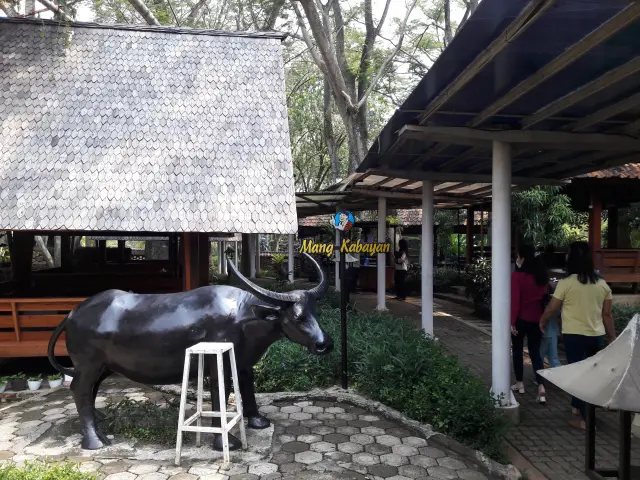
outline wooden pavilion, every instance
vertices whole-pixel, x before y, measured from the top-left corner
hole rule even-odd
[[[52,330],[84,297],[112,287],[142,293],[188,290],[208,283],[210,237],[226,238],[238,232],[256,237],[258,233],[295,234],[297,227],[292,159],[290,153],[281,41],[283,36],[275,33],[239,33],[159,27],[103,25],[0,18],[0,193],[0,230],[6,231],[11,253],[11,279],[0,283],[0,357],[43,356]],[[36,272],[31,269],[35,237],[59,236],[61,266]],[[125,242],[131,237],[164,243],[160,258],[140,260],[130,255]],[[97,246],[79,247],[78,238],[98,237]],[[59,343],[57,353],[65,354],[64,342]],[[112,249],[106,238],[118,240]]]

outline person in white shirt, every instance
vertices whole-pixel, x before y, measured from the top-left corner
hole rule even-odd
[[[395,280],[396,300],[405,300],[406,298],[405,282],[409,266],[408,249],[408,245],[406,239],[401,239],[399,242],[399,250],[395,254]]]

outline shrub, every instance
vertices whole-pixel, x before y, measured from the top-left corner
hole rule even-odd
[[[452,287],[459,283],[459,278],[457,269],[449,267],[442,266],[440,267],[435,267],[433,275],[433,284],[434,292],[450,292]],[[421,264],[411,264],[408,271],[406,281],[406,287],[409,294],[420,294],[421,288]]]
[[[79,472],[78,465],[70,463],[54,464],[47,462],[26,462],[21,467],[12,462],[6,464],[0,465],[0,480],[96,480],[93,474]]]
[[[400,411],[413,419],[433,425],[435,429],[451,436],[461,442],[481,450],[500,461],[505,459],[502,440],[508,425],[497,409],[487,387],[441,347],[412,326],[410,321],[396,318],[384,313],[367,314],[354,312],[349,315],[348,346],[349,375],[351,386],[364,395]],[[341,369],[339,351],[325,357],[311,356],[304,348],[289,341],[281,341],[272,345],[255,369],[256,390],[265,392],[305,390],[315,387],[327,387],[339,383]],[[341,316],[337,309],[324,305],[320,314],[321,325],[338,342]]]
[[[463,281],[466,295],[473,300],[474,305],[477,314],[484,315],[490,312],[491,304],[491,262],[488,258],[481,257],[467,267],[463,276]]]
[[[612,310],[616,333],[616,334],[620,334],[632,319],[635,314],[640,312],[640,307],[638,306],[623,304],[614,304]]]

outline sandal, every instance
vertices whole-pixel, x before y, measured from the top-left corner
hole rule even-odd
[[[546,395],[544,394],[540,395],[538,395],[536,400],[539,404],[544,405],[546,405]]]
[[[576,419],[568,422],[571,427],[576,429],[585,430],[586,430],[586,425],[584,420],[580,419]]]
[[[519,386],[518,384],[515,384],[511,386],[511,391],[521,393],[519,394],[524,394],[525,392],[524,386],[523,384]]]

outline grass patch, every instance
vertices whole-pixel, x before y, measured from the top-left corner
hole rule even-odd
[[[632,319],[635,314],[640,312],[640,307],[635,305],[621,304],[614,304],[612,308],[612,312],[615,326],[616,334],[620,334]]]
[[[95,475],[80,472],[77,464],[71,463],[33,462],[25,462],[25,464],[19,466],[12,462],[0,466],[0,480],[96,480]]]

